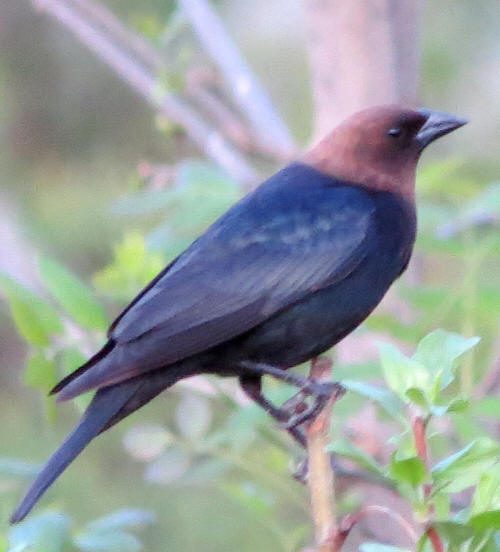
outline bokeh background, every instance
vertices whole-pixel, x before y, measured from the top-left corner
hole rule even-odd
[[[0,17],[0,270],[42,296],[46,293],[38,278],[38,257],[55,259],[85,281],[110,319],[143,282],[244,191],[210,164],[179,130],[159,116],[61,26],[24,0],[1,0]],[[498,316],[500,304],[500,184],[499,175],[500,11],[497,0],[428,2],[423,10],[419,104],[467,116],[472,123],[424,154],[419,181],[422,233],[410,274],[403,278],[389,302],[355,335],[356,355],[349,340],[340,352],[340,370],[347,374],[351,363],[359,377],[376,377],[374,337],[389,336],[410,350],[425,333],[438,327],[484,338],[475,355],[469,359],[461,386],[469,392],[479,383],[483,394],[498,394]],[[297,550],[308,533],[306,492],[288,476],[290,459],[301,455],[244,400],[230,382],[196,382],[162,397],[90,447],[57,484],[44,503],[69,514],[75,533],[88,521],[125,506],[154,511],[157,520],[140,535],[146,551]],[[313,133],[314,114],[302,3],[297,0],[229,0],[215,4],[229,31],[265,87],[298,143],[306,146]],[[45,459],[78,417],[78,407],[49,405],[24,375],[29,349],[16,329],[6,300],[0,303],[0,534],[6,532],[6,519],[33,466]],[[161,43],[174,81],[200,56],[196,42],[169,0],[105,2],[121,19],[155,43]],[[65,357],[54,369],[63,371],[103,337],[97,325],[95,331],[68,333]],[[348,421],[345,432],[367,442],[358,419],[376,416],[363,401],[346,398],[341,407]],[[476,415],[462,421],[461,434],[472,435],[479,424],[498,432],[498,421]],[[188,444],[213,432],[215,440],[233,439],[235,446],[195,450]],[[261,175],[270,174],[278,162],[258,162]],[[170,446],[178,434],[186,438],[183,446]]]

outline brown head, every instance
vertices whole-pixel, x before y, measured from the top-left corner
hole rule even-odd
[[[434,140],[464,125],[467,121],[445,113],[423,109],[414,110],[395,106],[378,106],[366,109],[351,116],[337,127],[327,136],[302,157],[302,161],[329,175],[374,189],[394,192],[412,201],[414,197],[415,174],[417,162],[423,149]]]

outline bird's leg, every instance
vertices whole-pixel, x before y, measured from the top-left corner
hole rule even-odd
[[[296,387],[300,388],[299,397],[301,393],[314,397],[311,405],[303,411],[288,418],[284,425],[287,430],[295,428],[314,418],[333,394],[337,400],[345,393],[345,389],[339,384],[334,382],[319,382],[303,376],[269,365],[245,361],[240,364],[246,369],[260,375],[269,375]]]
[[[261,376],[241,376],[239,380],[242,388],[246,395],[261,407],[282,425],[287,423],[290,419],[290,414],[289,407],[293,405],[290,402],[295,396],[284,404],[281,408],[275,406],[262,394],[261,387]],[[291,427],[286,430],[302,447],[306,448],[306,438],[303,430],[297,427]],[[299,404],[293,403],[294,409],[299,407]]]

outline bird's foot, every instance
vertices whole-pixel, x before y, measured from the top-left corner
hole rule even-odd
[[[295,415],[302,412],[308,408],[308,403],[307,405],[306,399],[308,395],[302,390],[301,390],[295,394],[281,405],[280,409],[288,413],[288,418],[293,415]]]
[[[345,394],[346,390],[341,384],[334,382],[320,382],[309,380],[304,388],[283,405],[283,408],[290,404],[294,405],[292,412],[287,421],[282,424],[285,429],[293,429],[315,419],[315,418],[330,399],[338,400]],[[312,403],[308,406],[304,399],[309,395],[313,397]]]

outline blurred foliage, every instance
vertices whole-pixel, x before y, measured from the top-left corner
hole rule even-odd
[[[62,552],[70,550],[85,552],[139,552],[142,548],[141,542],[131,531],[151,524],[154,518],[149,512],[138,510],[124,509],[94,520],[77,530],[73,530],[70,518],[66,515],[59,512],[50,511],[34,516],[11,529],[8,538],[8,552],[21,552],[25,551],[40,552]]]
[[[2,373],[0,443],[0,519],[4,520],[38,466],[9,456],[44,459],[86,405],[87,396],[60,410],[47,393],[59,378],[76,368],[102,343],[107,322],[142,287],[243,192],[212,165],[196,160],[180,134],[162,119],[155,119],[139,101],[70,37],[33,12],[29,2],[1,2],[0,67],[0,161],[1,190],[15,201],[24,233],[42,252],[37,262],[41,286],[31,289],[4,274],[0,275],[0,292],[28,352],[22,380],[37,393],[25,393],[12,379],[20,352],[4,315],[0,355],[6,355]],[[485,2],[482,10],[466,0],[449,0],[427,6],[423,55],[423,88],[426,104],[469,115],[475,124],[427,154],[418,175],[419,235],[411,272],[395,286],[405,309],[379,308],[357,334],[373,330],[396,339],[400,344],[383,346],[380,361],[335,365],[335,373],[351,392],[335,406],[333,451],[345,462],[397,488],[422,523],[434,508],[437,526],[451,552],[488,552],[499,549],[498,442],[500,398],[484,394],[498,356],[498,313],[500,309],[500,190],[498,180],[497,94],[491,94],[498,43],[493,0]],[[139,550],[135,527],[149,526],[153,518],[146,511],[126,509],[86,522],[129,503],[155,509],[159,520],[142,535],[146,550],[203,550],[209,552],[271,550],[297,551],[311,539],[306,490],[290,479],[290,458],[303,456],[258,407],[241,402],[231,382],[207,378],[202,383],[176,387],[165,402],[159,399],[86,452],[80,464],[59,481],[35,514],[14,530],[0,524],[0,550],[47,550],[48,539],[53,550]],[[256,3],[250,15],[245,2],[225,2],[231,30],[300,138],[307,139],[310,122],[310,94],[300,28],[282,17],[279,28],[266,14],[270,3]],[[171,0],[150,0],[140,3],[114,0],[107,3],[131,25],[163,48],[169,69],[160,86],[183,87],[185,68],[206,64]],[[352,438],[350,426],[368,402],[376,407],[375,423],[391,428],[390,458],[379,458]],[[411,411],[426,418],[432,464],[426,467],[417,456],[411,433]],[[351,549],[366,552],[402,552],[373,536]],[[340,511],[353,512],[362,502],[358,489],[347,489],[340,495]],[[287,399],[292,391],[270,381],[265,391],[277,402]],[[167,179],[155,178],[158,159],[169,168]],[[285,12],[302,25],[300,11],[287,3]],[[139,178],[141,163],[152,166],[152,178]],[[412,357],[402,353],[421,341]],[[120,456],[119,436],[130,462]],[[424,486],[431,484],[435,492],[425,498]],[[51,424],[41,417],[41,404]],[[452,159],[442,151],[458,151]],[[439,326],[454,332],[432,331]]]

